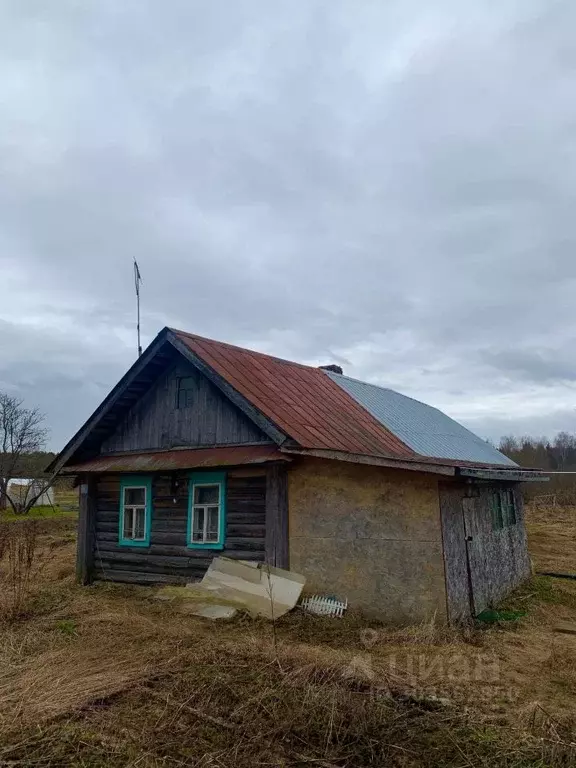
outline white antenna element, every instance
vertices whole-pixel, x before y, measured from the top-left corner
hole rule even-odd
[[[139,268],[136,260],[134,257],[134,271],[135,287],[137,302],[137,332],[138,354],[139,358],[142,354],[142,350],[140,336],[140,283],[142,283],[142,280]]]

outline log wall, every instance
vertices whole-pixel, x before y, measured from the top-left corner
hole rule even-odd
[[[95,484],[95,516],[94,549],[91,573],[92,579],[139,583],[184,583],[202,578],[213,557],[220,554],[237,559],[263,561],[265,549],[266,499],[266,475],[264,469],[254,470],[239,469],[227,472],[226,495],[226,536],[223,550],[194,549],[187,547],[188,473],[174,474],[154,474],[152,482],[152,513],[150,547],[119,546],[120,475],[102,475]]]

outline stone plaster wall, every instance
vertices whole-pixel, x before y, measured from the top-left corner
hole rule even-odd
[[[289,471],[289,520],[290,568],[307,576],[307,590],[332,594],[348,599],[351,607],[362,609],[367,614],[393,623],[410,623],[433,619],[446,622],[446,595],[439,504],[438,481],[435,475],[319,459],[304,458]]]

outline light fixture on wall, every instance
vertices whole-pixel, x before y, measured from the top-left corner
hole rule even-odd
[[[173,504],[177,504],[178,500],[179,493],[180,487],[180,480],[176,474],[172,474],[171,479],[170,491],[173,498]]]

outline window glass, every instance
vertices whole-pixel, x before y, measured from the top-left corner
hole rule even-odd
[[[491,500],[492,530],[498,530],[516,524],[517,520],[515,500],[515,496],[512,490],[507,489],[493,492]]]
[[[141,479],[135,478],[133,483],[127,479],[122,481],[121,497],[120,498],[121,514],[119,523],[120,527],[120,545],[131,546],[148,546],[150,534],[150,520],[148,516],[151,514],[151,478],[143,477]]]
[[[208,513],[206,537],[206,541],[211,542],[217,542],[219,539],[219,507],[209,507],[207,511]]]
[[[506,526],[515,525],[516,523],[515,498],[513,490],[507,490],[502,492],[501,493],[502,499],[505,512],[504,517],[504,522]]]
[[[133,539],[145,539],[145,509],[135,509],[134,512],[134,532]]]
[[[132,538],[133,520],[133,510],[129,508],[128,509],[124,508],[124,522],[123,537],[127,539]]]
[[[190,498],[188,540],[189,545],[209,546],[218,548],[223,546],[225,523],[225,473],[199,473],[196,475],[192,475],[190,481]]]
[[[177,388],[177,409],[189,407],[193,404],[194,388],[194,377],[182,377],[178,379]]]
[[[135,505],[140,505],[144,506],[146,503],[146,489],[143,487],[130,487],[124,489],[124,504],[132,506]]]
[[[502,510],[501,497],[499,492],[493,492],[491,499],[491,505],[492,527],[493,530],[501,530],[504,526],[503,515]]]
[[[198,542],[202,542],[204,539],[204,527],[205,511],[203,507],[194,509],[193,520],[193,527],[192,540]]]
[[[517,522],[516,505],[516,497],[514,491],[509,491],[510,499],[510,524],[514,526]]]
[[[194,503],[203,505],[212,504],[219,504],[219,495],[220,485],[212,485],[208,486],[204,485],[194,486]]]

